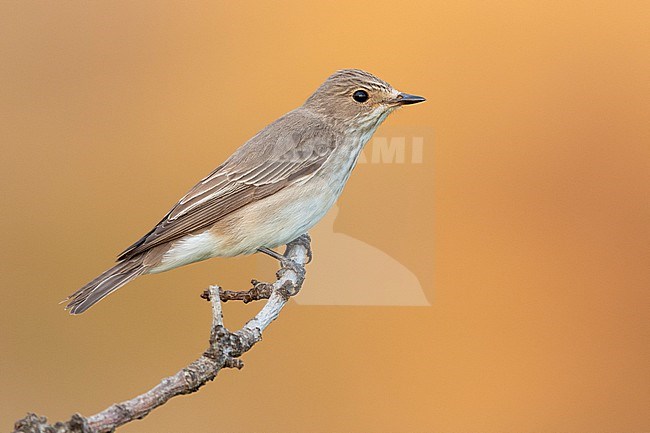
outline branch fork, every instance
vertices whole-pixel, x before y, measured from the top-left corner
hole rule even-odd
[[[279,314],[290,298],[299,292],[305,279],[305,265],[311,261],[310,237],[306,234],[288,244],[285,253],[280,262],[281,267],[276,274],[277,279],[273,284],[251,280],[253,288],[242,292],[222,290],[219,286],[211,286],[200,296],[210,301],[212,309],[212,323],[208,348],[199,358],[175,374],[164,379],[152,389],[132,399],[111,406],[101,412],[86,418],[78,414],[73,415],[69,421],[48,424],[46,418],[30,413],[24,418],[15,423],[14,433],[105,433],[112,432],[120,426],[137,419],[141,419],[173,397],[194,392],[216,377],[222,368],[242,368],[244,363],[238,358],[262,339],[262,333]],[[266,305],[238,331],[230,332],[223,324],[222,302],[237,300],[246,303],[267,298]]]

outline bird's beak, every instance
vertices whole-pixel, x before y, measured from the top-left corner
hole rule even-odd
[[[399,93],[398,96],[392,101],[397,105],[405,105],[414,104],[422,102],[427,100],[423,97],[404,93]]]

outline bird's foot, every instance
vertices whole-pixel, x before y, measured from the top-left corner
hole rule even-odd
[[[302,245],[307,251],[307,260],[306,264],[310,263],[312,260],[311,242],[311,238],[308,233],[304,233],[304,234],[300,236],[290,243],[294,243]]]

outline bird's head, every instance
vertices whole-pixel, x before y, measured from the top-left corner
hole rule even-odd
[[[423,97],[402,93],[395,89],[391,85],[370,73],[357,69],[343,69],[332,74],[305,102],[304,107],[325,116],[340,125],[362,129],[370,128],[375,129],[392,111],[403,105],[413,104],[425,101]]]

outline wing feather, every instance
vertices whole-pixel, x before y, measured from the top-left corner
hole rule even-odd
[[[299,179],[312,175],[319,170],[332,153],[335,146],[334,136],[329,130],[318,125],[308,128],[296,129],[296,119],[291,118],[292,112],[280,119],[270,126],[276,125],[276,134],[268,134],[269,126],[243,146],[227,161],[194,186],[153,229],[121,254],[117,260],[125,260],[157,246],[213,225],[227,215],[253,202],[267,197]],[[290,140],[286,140],[287,132],[294,133]]]

